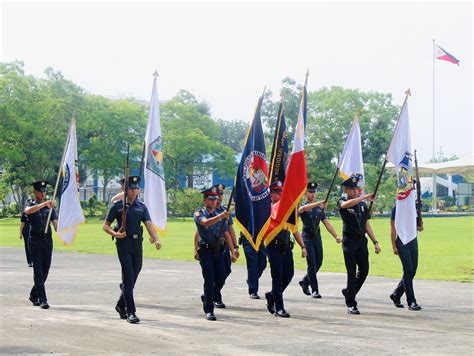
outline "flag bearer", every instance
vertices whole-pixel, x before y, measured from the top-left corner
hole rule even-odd
[[[414,292],[413,285],[413,280],[415,276],[418,264],[418,245],[417,236],[414,236],[411,240],[406,243],[402,242],[396,231],[395,224],[396,207],[393,207],[391,215],[391,239],[393,251],[394,254],[399,256],[403,267],[403,276],[397,287],[389,297],[397,308],[402,308],[404,307],[400,299],[405,292],[409,310],[416,311],[423,309],[417,303]],[[423,231],[423,225],[417,227],[417,231]]]
[[[143,230],[140,222],[144,223],[150,236],[149,242],[155,245],[157,250],[161,248],[161,244],[151,220],[147,207],[137,199],[140,191],[139,185],[140,181],[140,176],[130,176],[129,179],[127,193],[127,203],[125,231],[115,231],[110,225],[117,219],[118,226],[122,226],[122,216],[124,205],[122,200],[117,201],[110,209],[104,223],[103,228],[104,231],[115,238],[118,257],[121,265],[122,275],[122,283],[121,294],[115,309],[119,314],[121,319],[126,319],[130,323],[137,323],[140,321],[136,314],[133,292],[134,287],[142,267],[143,254],[142,252]]]
[[[267,300],[267,308],[270,313],[278,317],[289,318],[290,314],[285,311],[283,300],[283,293],[291,281],[294,275],[293,243],[290,239],[290,231],[285,227],[267,246],[267,252],[270,264],[272,281],[272,290],[264,294]],[[270,187],[270,195],[273,205],[280,201],[283,184],[279,181],[274,181]],[[303,241],[298,231],[293,233],[296,240],[302,249],[302,254],[305,258],[307,254]]]
[[[348,310],[348,314],[360,314],[355,298],[362,286],[368,274],[369,268],[368,254],[366,232],[372,241],[375,247],[375,253],[379,254],[381,249],[373,231],[368,221],[369,217],[369,210],[364,200],[374,201],[373,194],[367,194],[358,197],[357,186],[359,179],[357,176],[353,176],[341,183],[348,198],[341,198],[338,203],[339,212],[343,221],[343,235],[342,246],[347,273],[347,286],[342,290]]]
[[[52,209],[50,222],[51,221],[56,232],[57,230],[58,218],[54,206],[54,200],[45,200],[48,182],[46,181],[38,181],[32,183],[33,189],[34,200],[29,202],[25,208],[24,212],[27,218],[27,222],[30,226],[28,247],[33,265],[34,279],[34,285],[31,290],[29,299],[34,306],[39,306],[43,309],[48,309],[49,305],[47,301],[45,286],[51,264],[52,252],[53,247],[51,226],[48,224],[47,232],[45,233],[46,224],[50,210]]]
[[[226,270],[224,259],[224,245],[221,241],[221,230],[224,233],[225,241],[232,252],[232,260],[236,260],[237,256],[233,246],[232,240],[227,230],[227,225],[225,221],[229,216],[229,211],[224,211],[217,213],[216,209],[218,192],[216,186],[202,191],[205,206],[193,213],[198,232],[197,238],[194,239],[194,249],[195,257],[200,263],[204,280],[204,293],[201,298],[206,319],[212,321],[217,320],[213,313],[216,300],[218,305],[222,304],[221,308],[226,306],[222,302],[222,297],[220,293],[225,280]]]
[[[302,236],[307,253],[307,273],[299,283],[303,290],[303,294],[310,295],[314,298],[320,298],[317,274],[322,264],[323,258],[323,248],[321,239],[320,222],[322,222],[329,233],[333,236],[337,243],[341,243],[341,239],[337,234],[334,228],[330,223],[323,210],[327,207],[327,202],[321,201],[315,202],[316,190],[318,184],[314,182],[307,183],[307,189],[305,195],[306,203],[299,208],[299,213],[303,223]],[[308,287],[311,286],[311,294]]]

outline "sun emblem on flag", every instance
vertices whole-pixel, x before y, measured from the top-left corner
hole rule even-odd
[[[404,200],[409,197],[414,188],[413,186],[412,163],[411,154],[406,151],[399,165],[398,179],[397,186],[397,200]]]
[[[245,182],[245,186],[249,196],[252,201],[258,201],[265,198],[269,195],[268,170],[266,162],[264,153],[257,151],[252,151],[246,158],[244,163],[243,176],[243,181]]]
[[[63,180],[62,193],[64,193],[68,186],[70,181],[70,169],[68,164],[66,163],[64,167],[63,168]]]
[[[150,170],[159,176],[164,180],[163,157],[163,151],[162,153],[163,146],[161,136],[160,136],[148,145],[148,152],[147,157],[146,168]]]

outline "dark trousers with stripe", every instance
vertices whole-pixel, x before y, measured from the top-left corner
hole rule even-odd
[[[319,292],[319,289],[317,277],[317,273],[322,265],[323,259],[323,248],[320,234],[312,238],[306,238],[303,233],[303,239],[304,243],[307,253],[306,262],[307,260],[307,274],[303,277],[303,281],[306,285],[310,285],[313,292]]]
[[[407,304],[416,303],[416,300],[413,287],[413,280],[416,274],[418,263],[418,243],[416,238],[404,246],[401,240],[397,237],[396,241],[396,245],[398,252],[399,257],[401,261],[403,268],[403,276],[397,287],[393,292],[399,299],[406,292]]]
[[[343,251],[347,275],[347,286],[345,290],[345,299],[347,307],[354,307],[358,305],[355,298],[365,281],[369,271],[368,249],[367,246],[368,241],[366,237],[347,236],[343,236]]]
[[[271,294],[272,298],[275,303],[275,311],[284,310],[283,293],[291,281],[294,275],[294,265],[292,249],[288,246],[285,248],[275,243],[276,239],[267,246],[267,252],[270,264],[272,281],[272,287]]]
[[[51,265],[53,245],[51,236],[45,237],[30,235],[28,245],[33,266],[34,278],[34,285],[31,290],[30,295],[33,300],[43,301],[46,302],[47,298],[45,288],[45,283],[47,279]]]
[[[121,309],[126,311],[126,313],[132,313],[136,312],[133,293],[134,287],[142,267],[143,256],[142,245],[143,238],[142,237],[134,239],[131,237],[127,237],[123,239],[116,239],[116,245],[118,257],[121,265],[122,278],[121,293],[117,304]]]
[[[199,246],[198,252],[199,256],[199,262],[201,266],[204,283],[204,304],[203,308],[205,313],[214,313],[214,301],[222,301],[221,291],[224,284],[226,269],[224,260],[224,256],[222,252],[215,254],[214,249],[209,247]]]
[[[243,248],[246,259],[247,273],[247,278],[248,290],[249,294],[258,293],[259,287],[259,279],[263,273],[266,268],[267,264],[267,256],[265,250],[259,249],[258,253],[247,240],[246,238],[242,238],[242,244]]]

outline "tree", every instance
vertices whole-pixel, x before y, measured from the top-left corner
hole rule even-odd
[[[106,194],[107,186],[113,178],[124,174],[124,168],[126,160],[126,146],[130,143],[130,169],[139,168],[146,126],[147,114],[144,106],[131,100],[111,100],[103,97],[88,95],[85,100],[84,105],[78,113],[78,137],[81,137],[79,144],[80,159],[81,165],[87,167],[95,177],[100,176],[103,184],[102,197],[103,201],[107,200]]]
[[[229,121],[220,119],[216,120],[220,128],[221,135],[220,136],[220,142],[224,145],[229,147],[233,149],[235,153],[242,153],[244,141],[247,133],[248,128],[248,124],[242,121],[238,120]]]
[[[181,90],[176,96],[161,106],[161,113],[164,150],[165,174],[167,178],[167,186],[177,190],[179,185],[179,176],[184,175],[189,183],[195,175],[207,173],[212,170],[217,171],[220,175],[225,177],[234,173],[236,164],[233,150],[220,142],[221,136],[221,131],[218,123],[202,112],[202,107],[191,93]]]
[[[49,68],[45,70],[46,80],[24,75],[23,62],[17,61],[10,63],[0,63],[0,117],[2,129],[0,133],[0,164],[4,171],[2,179],[10,188],[18,207],[23,206],[30,190],[30,183],[36,180],[45,179],[53,183],[59,167],[73,108],[81,104],[83,93],[81,89],[73,83],[65,79],[60,72],[56,72]]]

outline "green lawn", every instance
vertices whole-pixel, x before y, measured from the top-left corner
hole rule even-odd
[[[473,282],[473,235],[474,217],[454,217],[450,218],[425,218],[425,230],[419,237],[419,250],[420,254],[417,278],[469,282]],[[144,256],[150,258],[157,258],[175,260],[193,260],[193,237],[195,226],[191,219],[187,217],[186,221],[171,219],[168,224],[168,236],[162,239],[163,250],[157,251],[149,243],[144,243]],[[389,220],[385,218],[374,219],[371,223],[382,248],[382,253],[378,256],[373,253],[373,248],[370,243],[370,274],[397,278],[401,276],[402,271],[399,258],[392,254],[389,231]],[[59,239],[55,239],[55,250],[107,254],[115,254],[115,246],[110,237],[102,231],[102,221],[95,219],[89,219],[87,223],[82,225],[74,243],[70,248],[62,245]],[[324,261],[321,271],[341,272],[345,271],[344,263],[341,249],[323,227]],[[0,246],[10,246],[21,247],[23,243],[18,237],[19,225],[19,219],[0,219]],[[306,268],[305,260],[300,257],[300,250],[298,246],[295,250],[295,264],[298,269]],[[331,222],[335,227],[337,231],[341,231],[341,220],[333,218]],[[244,264],[243,252],[238,264]]]

